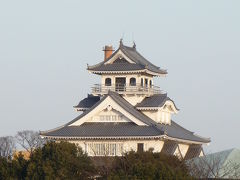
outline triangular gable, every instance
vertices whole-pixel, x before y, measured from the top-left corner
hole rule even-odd
[[[148,106],[150,105],[143,106],[145,105],[137,105],[136,109],[137,108],[139,110],[158,110],[162,111],[161,110],[176,114],[180,111],[179,110],[176,106],[174,102],[172,100],[168,99],[169,100],[164,100],[164,102],[158,105],[153,106],[155,105],[150,106],[152,105]]]
[[[165,110],[172,113],[176,113],[174,114],[178,113],[179,110],[178,110],[173,102],[174,101],[168,100],[166,101],[165,102],[160,109],[161,110]]]
[[[118,111],[112,108],[112,106],[109,106],[105,109],[104,109],[93,117],[86,121],[87,122],[95,122],[104,123],[108,122],[121,123],[132,122],[132,121],[128,119],[125,115]]]
[[[117,53],[115,53],[103,64],[113,64],[114,62],[115,61],[119,59],[125,59],[128,63],[135,64],[137,64],[132,60],[119,49],[115,52]]]
[[[93,117],[102,111],[110,106],[111,106],[111,108],[116,110],[122,113],[123,114],[130,120],[134,123],[140,126],[147,126],[147,124],[138,119],[130,113],[120,106],[117,102],[112,99],[112,97],[108,96],[106,98],[95,107],[92,109],[87,113],[83,116],[80,116],[80,118],[75,120],[75,121],[69,124],[69,126],[79,126],[85,122],[86,122]]]

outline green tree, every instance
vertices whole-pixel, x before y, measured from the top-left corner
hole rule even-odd
[[[0,180],[4,180],[9,178],[11,175],[9,169],[10,169],[9,167],[10,165],[7,159],[8,158],[2,157],[0,155]]]
[[[21,153],[16,156],[15,156],[11,162],[11,173],[14,178],[14,179],[23,180],[26,178],[27,173],[27,169],[29,162],[29,161],[25,159],[21,152],[19,152]]]
[[[93,165],[91,161],[87,155],[83,153],[81,149],[74,144],[66,142],[62,142],[56,143],[52,142],[48,142],[41,148],[37,148],[33,153],[29,161],[29,164],[27,170],[27,178],[30,179],[86,179],[94,174],[95,170]]]
[[[146,152],[144,152],[138,153],[134,152],[130,152],[121,157],[116,157],[114,163],[113,161],[112,173],[105,178],[112,179],[191,179],[191,178],[188,173],[188,171],[184,163],[174,156],[169,156],[165,154],[159,153],[154,153],[150,151]]]

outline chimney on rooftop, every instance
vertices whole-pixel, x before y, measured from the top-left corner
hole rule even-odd
[[[103,48],[104,54],[104,61],[105,61],[112,55],[113,51],[114,51],[112,46],[111,45],[107,45]]]

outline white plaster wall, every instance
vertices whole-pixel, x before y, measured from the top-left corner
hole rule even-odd
[[[137,151],[137,144],[140,143],[144,143],[144,151],[148,151],[149,149],[153,148],[153,152],[160,152],[163,147],[164,141],[160,140],[137,140],[133,141],[126,141],[124,142],[124,146],[123,146],[125,151],[127,152],[133,150],[133,151]]]
[[[122,114],[119,112],[118,112],[115,110],[107,111],[109,110],[105,110],[101,111],[97,114],[92,117],[85,122],[130,122],[130,120]],[[102,121],[101,116],[113,116],[120,117],[120,119],[118,118],[114,120],[103,120]]]
[[[204,153],[202,149],[199,156],[200,157],[204,156]]]
[[[139,103],[145,98],[144,94],[143,96],[139,96],[133,95],[135,96],[128,95],[124,95],[123,98],[127,101],[134,106],[138,103]]]
[[[141,78],[143,78],[145,84],[145,79],[148,79],[148,85],[150,84],[150,80],[152,80],[152,86],[153,84],[153,76],[142,75],[140,74],[134,73],[136,74],[105,74],[101,75],[101,84],[104,85],[105,83],[105,79],[107,78],[111,78],[112,82],[112,86],[115,86],[115,79],[118,77],[125,77],[126,79],[126,85],[128,86],[130,83],[130,78],[136,78],[136,84],[141,84]]]
[[[145,114],[145,115],[149,117],[153,120],[158,123],[169,124],[171,124],[171,113],[160,109],[158,110],[141,110],[141,112]]]
[[[171,112],[164,110],[160,109],[159,111],[158,109],[157,116],[157,122],[160,123],[167,124],[171,124]]]
[[[106,141],[100,140],[71,140],[67,142],[73,143],[77,145],[82,148],[83,152],[86,152],[87,148],[86,144],[89,143],[118,143],[123,144],[123,153],[124,153],[128,152],[132,150],[136,152],[137,150],[137,144],[140,143],[144,143],[144,151],[147,151],[152,148],[153,150],[153,152],[161,152],[162,148],[163,148],[164,142],[163,140],[115,140],[117,141],[111,140],[104,140]],[[178,147],[174,153],[174,155],[180,158],[181,158],[179,151],[180,150],[183,157],[184,158],[188,150],[189,146],[188,144],[184,144],[180,143],[179,146],[179,150]],[[200,156],[202,156],[204,155],[202,151],[201,150]],[[122,154],[118,154],[118,156],[121,156]]]
[[[158,118],[158,111],[156,110],[142,110],[141,112],[150,118],[158,123],[160,122]]]
[[[175,155],[180,158],[181,158],[181,156],[182,154],[183,159],[184,158],[188,150],[189,146],[190,145],[184,144],[179,144],[179,149],[177,148],[174,154]],[[179,151],[180,149],[180,153]],[[180,154],[181,151],[181,155]]]
[[[123,143],[123,152],[128,152],[132,150],[135,151],[137,151],[137,144],[140,143],[144,143],[144,151],[146,151],[152,148],[153,150],[153,152],[160,152],[162,149],[164,142],[165,141],[159,140],[130,140],[128,141],[124,140],[108,141],[109,140],[103,141],[90,141],[92,140],[86,141],[82,140],[84,141],[75,140],[77,141],[71,140],[73,141],[69,141],[69,142],[77,144],[80,148],[81,147],[84,152],[86,152],[87,148],[86,144],[89,143]]]

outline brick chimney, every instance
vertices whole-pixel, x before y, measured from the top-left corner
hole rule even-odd
[[[112,55],[113,51],[114,51],[112,46],[111,45],[107,45],[103,48],[104,54],[104,61],[105,61]]]

